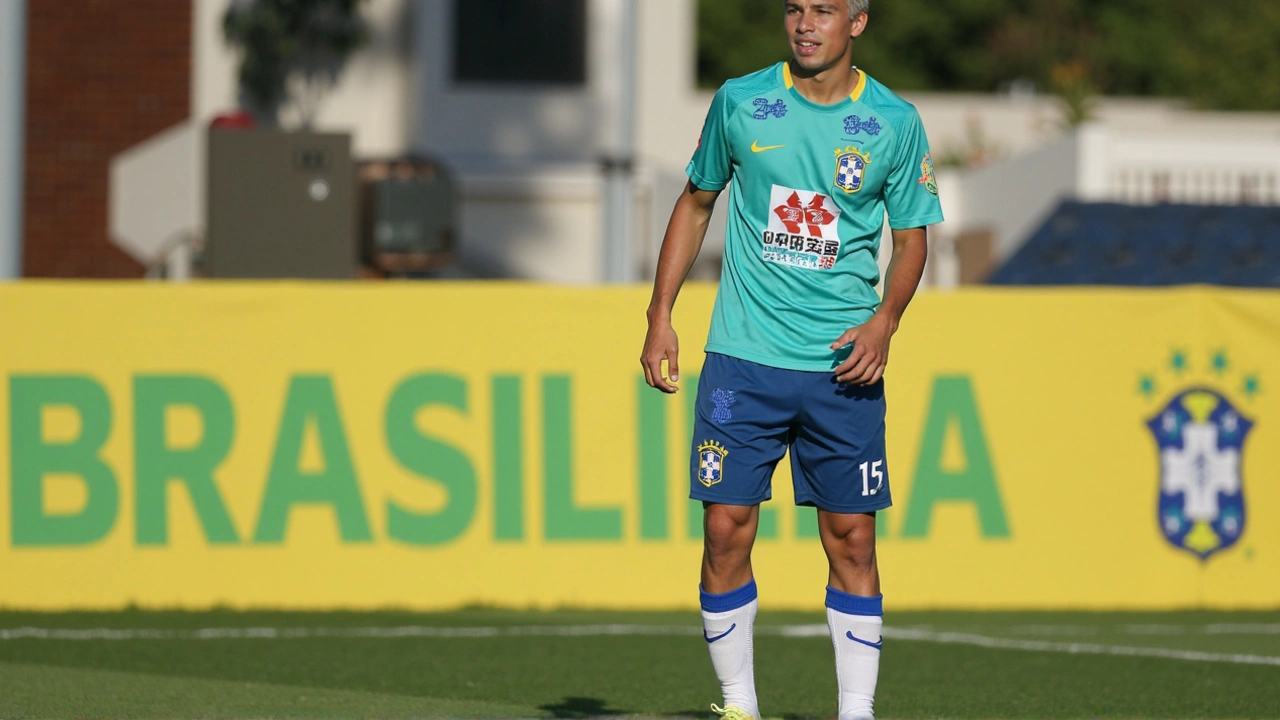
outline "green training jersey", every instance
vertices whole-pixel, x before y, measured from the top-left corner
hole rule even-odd
[[[863,323],[878,309],[879,248],[886,210],[893,230],[919,227],[943,221],[926,134],[914,107],[859,70],[857,86],[848,98],[828,106],[805,99],[794,86],[786,62],[726,83],[716,93],[687,173],[698,189],[719,191],[730,185],[723,270],[705,350],[775,367],[823,372],[834,368],[850,350],[832,351],[829,346],[846,330]]]

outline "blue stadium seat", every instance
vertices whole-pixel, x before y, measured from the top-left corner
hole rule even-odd
[[[1066,201],[1062,203],[1028,241],[991,276],[987,283],[999,285],[1098,285],[1155,286],[1203,283],[1249,287],[1280,287],[1280,207],[1166,205],[1144,206]]]

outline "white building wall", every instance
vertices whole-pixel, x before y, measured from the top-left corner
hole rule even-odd
[[[222,31],[222,18],[229,4],[228,0],[193,0],[192,24],[191,105],[191,119],[197,123],[204,124],[221,112],[231,111],[237,109],[236,72],[236,53],[224,41]]]
[[[1003,260],[1013,253],[1021,242],[1040,225],[1058,203],[1076,194],[1079,143],[1076,137],[1066,136],[1001,163],[966,173],[959,179],[963,187],[961,201],[943,226],[949,231],[960,232],[971,229],[991,230],[995,239],[993,251],[998,259]]]
[[[675,201],[686,186],[685,168],[697,144],[713,93],[696,87],[696,0],[640,0],[639,100],[638,149],[643,185],[647,192],[637,213],[647,217],[647,225],[637,236],[637,255],[642,279],[651,279],[664,231]],[[718,278],[720,261],[723,254],[726,198],[717,203],[700,256],[690,274],[696,279]]]
[[[468,276],[483,278],[526,278],[552,282],[577,283],[596,281],[603,266],[603,243],[595,240],[603,224],[601,201],[603,182],[592,173],[523,168],[490,173],[473,171],[460,176],[463,201],[459,222],[464,234],[460,249],[460,260]]]
[[[463,274],[485,276],[498,267],[507,275],[571,283],[599,282],[603,274],[604,229],[601,160],[617,144],[618,58],[615,50],[620,14],[619,0],[590,0],[588,6],[586,83],[580,88],[490,86],[455,83],[451,78],[454,0],[417,0],[411,32],[414,44],[416,117],[411,129],[411,147],[445,160],[461,180],[463,206],[460,243],[460,263]],[[637,229],[646,226],[648,217],[637,218]],[[636,194],[647,197],[647,187]]]
[[[601,85],[602,35],[606,29],[599,26],[600,13],[593,10],[603,0],[596,0],[588,7],[587,80],[583,88],[458,85],[451,80],[454,0],[417,0],[412,35],[415,48],[414,58],[420,73],[414,95],[418,106],[412,130],[413,146],[441,155],[463,170],[489,170],[535,164],[591,164],[597,158],[601,135],[599,96],[604,93]]]

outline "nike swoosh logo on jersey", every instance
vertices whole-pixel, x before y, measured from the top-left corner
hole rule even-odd
[[[706,630],[704,627],[704,638],[708,644],[713,643],[723,638],[732,632],[736,627],[736,623],[733,623],[727,630],[720,634],[713,637],[708,635]]]
[[[764,152],[770,150],[783,148],[786,146],[784,145],[759,146],[757,141],[753,140],[751,147],[751,151],[754,153]]]
[[[851,631],[847,631],[846,635],[849,639],[880,651],[882,648],[882,637],[875,643],[855,637]]]

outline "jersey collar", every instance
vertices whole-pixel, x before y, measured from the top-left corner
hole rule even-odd
[[[866,73],[855,67],[854,68],[858,75],[858,80],[854,88],[849,97],[851,101],[857,102],[865,90],[867,79]],[[782,63],[782,68],[784,83],[788,90],[792,90],[799,95],[799,91],[794,91],[794,82],[791,73],[788,60]]]

